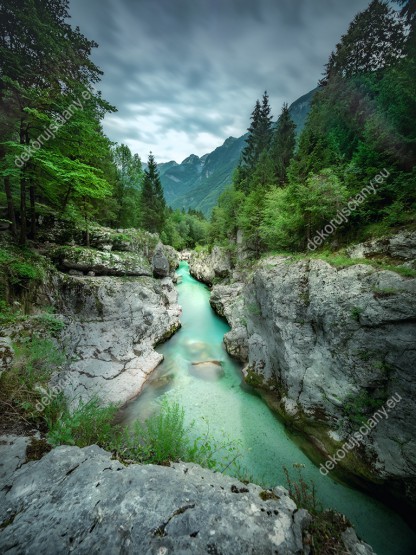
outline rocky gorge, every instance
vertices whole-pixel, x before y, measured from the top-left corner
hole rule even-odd
[[[272,550],[288,554],[311,553],[311,531],[317,527],[314,516],[297,506],[282,486],[267,490],[191,464],[177,463],[169,467],[124,463],[97,446],[84,447],[66,446],[45,449],[38,431],[35,436],[9,434],[0,436],[0,551],[11,553],[125,553],[129,552],[154,553],[262,553]],[[180,326],[174,271],[179,256],[172,249],[161,244],[157,237],[143,232],[97,228],[90,230],[89,244],[65,227],[60,235],[60,221],[53,221],[39,231],[40,240],[32,246],[41,277],[23,287],[18,283],[2,283],[17,311],[24,308],[26,315],[3,326],[1,332],[1,371],[6,374],[14,366],[15,345],[36,333],[46,333],[40,322],[53,323],[56,339],[67,354],[66,361],[54,371],[51,386],[64,395],[72,408],[96,398],[104,405],[111,403],[122,405],[139,393],[147,377],[163,358],[155,349],[156,345],[170,337]],[[337,548],[356,555],[372,555],[371,547],[360,541],[344,516],[328,512],[328,523],[338,530]],[[54,307],[53,318],[45,317],[47,307]],[[227,258],[218,250],[224,265]]]
[[[351,247],[342,259],[299,256],[268,256],[254,264],[235,263],[218,249],[194,254],[190,261],[191,273],[209,284],[217,282],[212,288],[211,305],[217,313],[226,318],[232,329],[224,338],[227,351],[243,362],[245,381],[259,389],[269,404],[286,422],[306,435],[325,460],[335,453],[359,431],[363,432],[359,442],[336,460],[337,464],[351,474],[382,486],[415,502],[416,447],[414,370],[416,366],[416,280],[407,269],[413,267],[416,256],[416,233],[404,232],[391,237]],[[361,428],[375,412],[384,409],[385,414],[371,430]],[[393,395],[398,401],[390,411],[387,404]]]

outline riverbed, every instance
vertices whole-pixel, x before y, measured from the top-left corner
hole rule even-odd
[[[416,536],[399,515],[375,499],[353,488],[334,480],[331,476],[322,476],[318,469],[304,453],[298,444],[261,398],[242,383],[241,365],[226,354],[223,343],[223,336],[230,329],[227,323],[215,314],[209,304],[209,289],[191,277],[187,263],[182,262],[177,272],[179,303],[182,307],[181,329],[168,341],[156,349],[164,355],[164,360],[152,374],[139,397],[130,403],[123,412],[123,419],[126,424],[145,419],[159,409],[162,400],[176,401],[184,408],[187,422],[195,421],[194,433],[205,433],[208,425],[210,434],[221,440],[225,435],[240,442],[242,449],[240,463],[246,470],[251,480],[265,486],[286,485],[284,466],[293,472],[293,465],[302,465],[302,475],[308,481],[312,480],[315,484],[318,498],[324,507],[333,508],[345,514],[352,523],[361,539],[370,544],[378,555],[414,555],[416,547]]]

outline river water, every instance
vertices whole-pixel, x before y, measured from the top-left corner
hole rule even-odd
[[[196,421],[195,433],[205,433],[208,421],[211,435],[221,439],[226,435],[241,442],[243,453],[239,463],[246,469],[251,480],[267,486],[286,485],[283,467],[292,469],[294,464],[303,464],[302,475],[307,481],[312,480],[315,484],[319,501],[326,507],[333,508],[345,514],[354,525],[359,537],[371,545],[378,555],[414,555],[416,551],[416,536],[399,516],[380,502],[361,492],[336,481],[330,476],[323,476],[260,397],[252,393],[242,382],[240,364],[227,355],[223,343],[223,336],[230,329],[227,323],[213,312],[209,304],[209,289],[191,277],[186,263],[182,262],[177,272],[181,280],[178,286],[179,302],[183,310],[181,319],[182,327],[171,339],[156,349],[166,357],[146,383],[140,396],[128,404],[123,413],[123,420],[127,425],[137,419],[143,420],[158,410],[162,400],[176,401],[184,408],[187,422]],[[190,363],[203,361],[221,361],[221,364],[194,365]]]

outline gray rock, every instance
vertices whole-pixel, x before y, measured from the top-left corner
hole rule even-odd
[[[171,336],[179,327],[180,308],[177,304],[177,293],[169,277],[161,281],[148,278],[87,277],[80,279],[62,275],[56,284],[56,294],[60,299],[60,307],[66,326],[62,334],[62,340],[72,358],[69,367],[55,376],[55,383],[63,383],[64,393],[74,407],[79,400],[86,401],[97,395],[103,402],[124,403],[139,393],[148,375],[162,360],[163,356],[154,350],[153,346]]]
[[[416,475],[416,386],[413,378],[416,365],[416,280],[405,278],[391,271],[379,271],[366,264],[337,269],[320,260],[292,262],[285,257],[270,257],[257,264],[252,279],[244,286],[237,284],[213,287],[211,304],[218,312],[226,317],[233,329],[223,338],[228,352],[241,360],[269,384],[276,384],[276,397],[287,416],[318,422],[333,437],[338,434],[340,447],[350,434],[358,430],[357,418],[368,419],[377,410],[377,405],[371,406],[370,400],[381,406],[394,395],[401,399],[365,438],[359,456],[374,477],[411,484]]]
[[[101,251],[97,249],[65,246],[66,247],[55,247],[48,249],[44,249],[43,253],[50,257],[59,269],[66,271],[71,275],[82,275],[86,274],[120,276],[151,276],[152,272],[148,260],[141,254],[129,252]]]
[[[370,258],[376,255],[383,255],[394,259],[414,262],[416,259],[416,231],[401,231],[393,235],[371,240],[349,247],[346,251],[351,258]],[[412,267],[416,267],[413,263]]]
[[[170,272],[170,266],[169,261],[164,252],[163,244],[159,244],[156,248],[152,259],[153,275],[159,278],[163,278],[168,276]]]
[[[30,438],[21,436],[7,435],[0,437],[0,491],[3,491],[11,486],[13,473],[23,465],[26,459],[26,449],[30,441]]]
[[[5,371],[10,369],[12,365],[14,357],[14,350],[12,345],[12,341],[10,337],[0,337],[0,376]]]
[[[229,253],[223,248],[215,246],[210,253],[204,250],[200,252],[192,252],[189,261],[191,274],[197,279],[209,285],[213,284],[216,278],[223,279],[231,275],[232,267],[232,262]]]
[[[245,485],[230,477],[201,468],[197,465],[178,463],[171,467],[134,465],[125,467],[97,446],[80,448],[63,446],[55,449],[38,461],[28,463],[15,471],[11,465],[0,492],[0,552],[14,554],[21,553],[41,555],[73,553],[77,555],[99,553],[110,555],[132,553],[165,555],[169,554],[194,555],[206,553],[229,555],[240,553],[282,553],[289,555],[309,553],[309,547],[303,543],[304,532],[313,518],[304,510],[299,510],[284,488],[274,488],[275,499],[263,500],[260,496],[262,489],[252,484]],[[347,539],[350,546],[364,546],[362,551],[351,551],[359,555],[371,555],[372,551],[349,534]],[[0,445],[1,458],[9,456],[9,451]]]

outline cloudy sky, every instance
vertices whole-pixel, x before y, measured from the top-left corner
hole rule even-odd
[[[150,150],[154,153],[158,162],[173,160],[180,162],[191,153],[201,156],[219,146],[229,136],[238,137],[245,133],[253,106],[265,89],[269,93],[273,114],[278,116],[283,102],[292,102],[315,87],[330,53],[356,13],[367,7],[370,0],[75,0],[71,0],[72,25],[78,25],[87,37],[100,43],[92,58],[105,71],[100,87],[105,99],[117,107],[119,112],[106,117],[103,128],[111,140],[125,143],[145,161]]]

